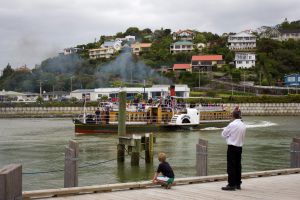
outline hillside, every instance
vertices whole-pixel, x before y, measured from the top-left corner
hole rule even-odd
[[[123,83],[129,85],[142,84],[145,79],[147,84],[172,83],[178,83],[187,84],[191,87],[198,87],[199,74],[186,72],[174,73],[171,71],[162,73],[157,71],[171,67],[176,63],[190,63],[192,55],[207,54],[222,54],[227,65],[220,69],[214,68],[213,70],[215,78],[232,77],[233,81],[237,82],[241,80],[253,81],[257,84],[268,85],[281,85],[285,74],[295,73],[299,73],[300,69],[300,41],[291,40],[285,41],[278,41],[266,38],[258,38],[256,54],[257,56],[256,66],[251,69],[237,69],[231,64],[234,59],[234,53],[229,50],[227,46],[228,34],[219,35],[208,32],[200,32],[194,29],[195,37],[192,39],[195,44],[202,43],[206,45],[203,49],[195,48],[192,52],[184,53],[171,54],[169,48],[173,41],[171,29],[162,29],[156,30],[146,29],[140,30],[135,27],[130,27],[124,33],[120,32],[113,36],[100,36],[99,40],[94,43],[79,45],[77,47],[83,49],[79,54],[61,55],[44,60],[39,67],[32,70],[15,70],[8,64],[4,70],[0,80],[0,88],[6,90],[34,92],[39,92],[39,83],[42,82],[43,90],[48,91],[70,91],[72,83],[72,89],[118,86]],[[125,37],[127,35],[131,35],[135,36],[137,41],[153,43],[148,51],[138,56],[131,55],[128,50],[124,50],[107,59],[103,58],[99,59],[89,59],[88,50],[100,47],[105,41],[117,38]],[[300,29],[300,25],[299,21],[289,23],[285,21],[277,26],[279,30]],[[204,86],[210,82],[210,78],[204,72],[201,76],[201,85]]]

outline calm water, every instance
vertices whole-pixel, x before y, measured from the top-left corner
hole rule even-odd
[[[73,125],[70,119],[0,119],[0,167],[12,163],[21,163],[23,166],[23,172],[37,172],[63,169],[64,165],[64,149],[70,139],[74,139],[80,142],[80,166],[85,165],[87,163],[105,161],[116,158],[116,153],[117,135],[78,136],[74,136]],[[247,125],[246,143],[243,150],[243,171],[269,170],[273,169],[288,168],[290,160],[289,153],[289,146],[292,138],[296,136],[300,138],[300,117],[244,117],[244,120]],[[186,177],[195,175],[195,145],[200,137],[201,138],[209,141],[209,147],[208,151],[209,155],[209,174],[222,174],[226,173],[226,146],[225,142],[220,135],[221,129],[211,127],[198,131],[161,133],[157,133],[157,142],[155,145],[155,155],[162,150],[167,153],[169,163],[173,166],[176,177]],[[153,165],[145,165],[142,159],[140,163],[140,167],[130,167],[130,156],[126,156],[126,161],[124,165],[118,166],[116,161],[106,162],[102,164],[90,167],[79,168],[79,183],[81,186],[86,185],[136,181],[147,180],[151,179],[158,162],[155,157]],[[24,190],[28,190],[52,188],[58,188],[63,186],[63,172],[29,175],[24,175],[23,180]]]

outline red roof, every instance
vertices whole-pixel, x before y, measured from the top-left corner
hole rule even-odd
[[[189,64],[174,64],[173,67],[174,70],[179,69],[190,69],[191,67],[191,65]]]
[[[219,61],[223,60],[223,56],[221,55],[200,55],[198,56],[192,56],[192,61]]]

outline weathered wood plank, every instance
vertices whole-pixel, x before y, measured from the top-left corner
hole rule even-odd
[[[283,199],[298,200],[300,193],[298,186],[300,174],[292,174],[291,175],[275,176],[249,179],[243,180],[242,190],[238,190],[230,192],[221,190],[221,187],[227,184],[227,181],[219,182],[207,183],[188,185],[182,185],[173,187],[169,190],[163,189],[158,187],[144,190],[137,190],[117,191],[109,193],[90,194],[60,198],[50,198],[46,200],[96,200],[100,199],[107,200],[113,199],[114,200],[123,200],[127,199],[136,200],[155,200],[166,199],[175,200],[179,199],[196,200],[211,200],[209,199],[228,200],[236,199],[243,200],[279,200]]]
[[[88,193],[100,192],[112,190],[112,191],[117,190],[127,190],[131,188],[133,189],[146,188],[158,188],[161,186],[154,185],[149,181],[145,181],[141,182],[123,183],[118,184],[98,185],[81,187],[65,188],[58,189],[44,190],[31,191],[23,192],[23,198],[27,198],[32,197],[30,198],[45,197],[52,197],[56,195],[68,194],[69,195]],[[227,179],[227,175],[216,175],[212,176],[195,177],[185,178],[179,178],[175,179],[176,185],[183,185],[185,184],[210,182],[223,181]],[[243,173],[242,178],[248,178],[260,176],[268,176],[276,174],[287,174],[300,173],[300,168],[292,168],[294,169],[272,170],[271,171],[253,172]]]

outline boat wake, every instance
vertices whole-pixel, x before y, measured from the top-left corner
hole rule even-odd
[[[246,123],[246,128],[255,128],[266,127],[277,126],[278,124],[272,122],[266,121],[258,121],[260,122],[255,122],[247,123],[246,121],[245,125]],[[226,127],[217,128],[219,127],[207,127],[199,130],[204,131],[209,131],[222,130]]]
[[[250,124],[246,123],[246,127],[249,128],[254,128],[265,127],[276,126],[279,124],[267,121],[259,121],[261,122],[257,122],[249,123]]]

